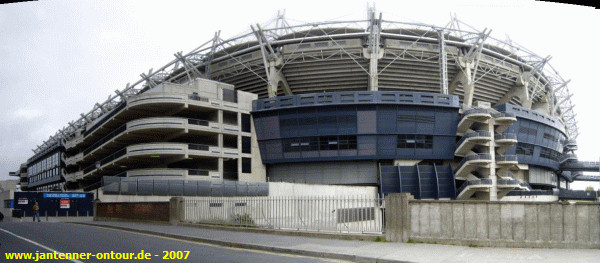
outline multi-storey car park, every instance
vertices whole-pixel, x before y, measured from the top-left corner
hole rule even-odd
[[[176,53],[174,60],[130,85],[66,126],[34,150],[35,155],[25,162],[27,182],[22,185],[34,190],[57,184],[69,189],[98,187],[102,175],[159,179],[170,178],[255,181],[266,180],[313,184],[370,185],[379,187],[381,193],[410,192],[417,198],[447,198],[496,200],[518,196],[553,198],[575,180],[598,180],[596,176],[582,175],[583,171],[598,171],[598,162],[579,162],[574,154],[578,129],[568,84],[550,64],[550,57],[542,57],[517,44],[490,37],[490,30],[478,31],[455,18],[445,27],[385,20],[370,9],[367,20],[330,22],[290,25],[281,13],[270,24],[251,26],[250,32],[223,41],[218,31],[212,39],[187,54]]]

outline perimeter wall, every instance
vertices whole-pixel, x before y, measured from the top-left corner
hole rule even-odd
[[[391,194],[386,197],[386,237],[387,241],[404,242],[432,242],[444,244],[511,247],[592,248],[600,248],[600,202],[571,204],[565,203],[495,202],[469,201],[415,200],[408,194]]]

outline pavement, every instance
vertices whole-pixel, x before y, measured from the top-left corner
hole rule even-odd
[[[214,228],[205,226],[173,225],[139,222],[105,221],[81,221],[72,223],[117,229],[172,238],[216,245],[298,255],[335,259],[356,262],[505,262],[576,262],[597,262],[600,257],[600,249],[558,249],[514,248],[473,247],[431,244],[421,244],[347,240],[342,240],[292,235],[282,235],[268,232],[244,231],[240,229]]]
[[[94,220],[94,216],[85,217],[87,216],[75,217],[53,217],[49,216],[47,217],[41,216],[40,219],[41,222],[90,222]],[[33,220],[34,219],[30,216],[26,216],[28,217],[15,218],[11,217],[5,217],[3,221],[8,222],[32,222]]]

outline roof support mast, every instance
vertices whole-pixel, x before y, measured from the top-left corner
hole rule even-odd
[[[469,50],[464,54],[458,58],[457,65],[459,67],[460,71],[453,80],[449,88],[449,93],[454,93],[459,83],[462,84],[464,92],[463,105],[466,109],[472,107],[475,85],[475,78],[480,57],[485,40],[489,37],[491,31],[486,28],[479,35]]]
[[[259,43],[261,51],[264,66],[266,74],[268,80],[267,89],[269,97],[273,97],[277,96],[277,91],[280,82],[282,84],[285,95],[292,95],[292,93],[288,83],[285,77],[281,71],[281,68],[283,64],[283,60],[280,54],[277,54],[273,48],[258,23],[256,29],[251,24],[251,28],[255,35]]]
[[[365,55],[369,60],[369,91],[378,91],[378,62],[379,58],[383,57],[383,49],[380,49],[380,39],[381,28],[382,16],[381,12],[378,19],[375,18],[375,8],[374,6],[368,9],[369,24],[370,22],[368,30],[371,32],[368,39],[368,48],[366,53],[365,51]]]
[[[448,94],[449,89],[448,84],[447,62],[447,54],[445,46],[445,37],[444,35],[445,33],[443,29],[438,31],[439,36],[440,58],[440,67],[441,93],[444,94]]]

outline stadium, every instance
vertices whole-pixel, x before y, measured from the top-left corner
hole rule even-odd
[[[568,84],[550,64],[550,57],[542,57],[517,44],[492,37],[489,30],[477,30],[455,18],[446,27],[386,20],[371,9],[366,20],[329,22],[290,25],[282,13],[269,23],[251,26],[251,31],[229,39],[222,39],[219,31],[204,44],[188,53],[176,53],[174,59],[157,70],[142,74],[140,79],[115,94],[57,132],[34,150],[35,154],[12,175],[21,177],[21,188],[32,190],[91,190],[102,186],[103,178],[117,178],[124,184],[130,179],[139,183],[152,178],[156,192],[156,180],[168,182],[162,194],[181,193],[170,189],[205,188],[205,183],[230,181],[245,182],[250,190],[253,182],[267,181],[315,184],[377,186],[380,193],[411,192],[417,199],[452,199],[507,200],[524,197],[541,200],[590,198],[568,189],[573,180],[595,181],[599,178],[581,172],[598,172],[598,162],[580,162],[575,155],[578,129]],[[171,187],[178,179],[181,186]]]

